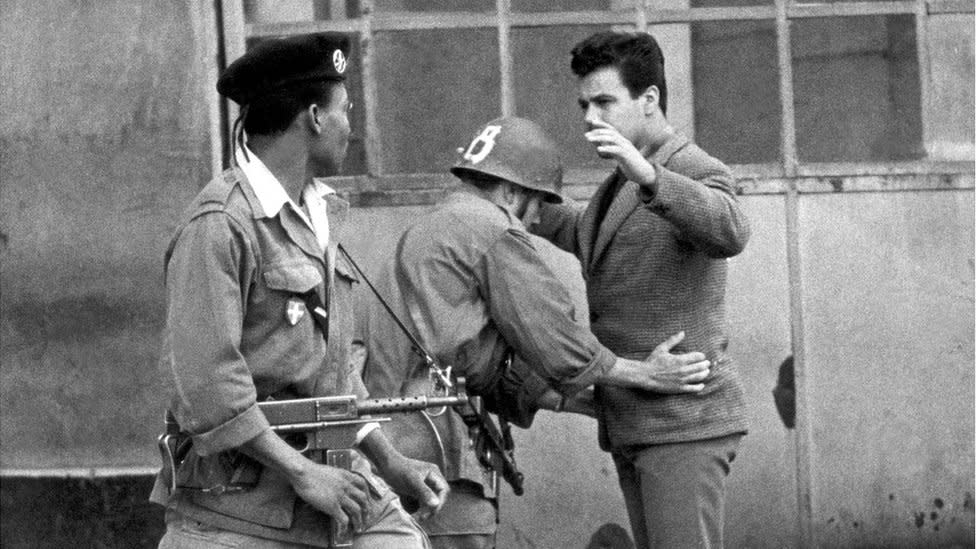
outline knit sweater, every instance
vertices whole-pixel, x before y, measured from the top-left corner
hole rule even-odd
[[[533,230],[581,259],[591,314],[591,329],[600,341],[618,356],[644,360],[656,346],[675,333],[685,331],[686,337],[672,352],[702,351],[713,364],[702,393],[676,395],[606,386],[597,386],[601,447],[608,450],[637,445],[681,442],[719,437],[747,431],[744,392],[733,361],[727,353],[725,298],[728,258],[741,252],[749,237],[749,223],[737,205],[735,181],[727,167],[678,134],[648,157],[658,172],[656,190],[647,190],[616,171],[599,187],[586,209],[572,205],[547,205],[542,212],[542,223]],[[599,219],[599,205],[615,190],[603,219]]]

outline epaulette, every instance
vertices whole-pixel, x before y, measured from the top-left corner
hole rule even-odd
[[[226,211],[232,195],[243,179],[243,172],[238,168],[234,167],[224,171],[215,178],[208,182],[186,209],[165,253],[164,265],[167,265],[180,234],[191,221],[200,216],[209,213]]]
[[[209,212],[225,210],[231,195],[243,179],[243,175],[239,168],[233,167],[224,171],[205,186],[200,192],[191,205],[188,212],[190,218]]]

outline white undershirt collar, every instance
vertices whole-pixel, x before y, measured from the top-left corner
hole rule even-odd
[[[304,187],[301,198],[308,208],[308,214],[291,199],[279,181],[256,154],[245,145],[235,151],[235,158],[258,199],[265,214],[269,217],[276,216],[287,203],[292,208],[313,232],[323,249],[326,249],[329,239],[329,230],[326,204],[324,198],[327,194],[335,194],[335,190],[318,180],[313,180],[312,185]]]

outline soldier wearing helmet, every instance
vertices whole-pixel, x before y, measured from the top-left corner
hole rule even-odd
[[[460,157],[450,171],[461,181],[457,190],[403,233],[376,286],[399,318],[441,365],[451,365],[457,375],[467,377],[469,392],[483,397],[487,408],[520,427],[529,427],[538,408],[593,414],[588,392],[593,383],[666,392],[693,392],[699,390],[710,366],[701,353],[673,354],[669,351],[681,338],[672,338],[662,344],[644,361],[619,358],[598,342],[576,314],[572,297],[539,249],[547,244],[526,232],[543,202],[559,203],[562,171],[554,143],[535,122],[510,116],[486,123],[459,152]],[[454,411],[436,417],[424,413],[398,418],[385,431],[404,455],[440,464],[452,490],[440,513],[422,523],[435,548],[493,547],[498,517],[495,472],[484,469],[472,451],[465,424]],[[428,367],[411,350],[411,341],[396,328],[394,319],[377,300],[371,300],[364,336],[368,352],[363,374],[372,396],[423,394]]]

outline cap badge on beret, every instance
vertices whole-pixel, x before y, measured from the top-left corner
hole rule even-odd
[[[332,60],[335,68],[337,72],[341,74],[344,73],[347,67],[347,61],[343,53],[340,49],[336,49],[333,53]]]

